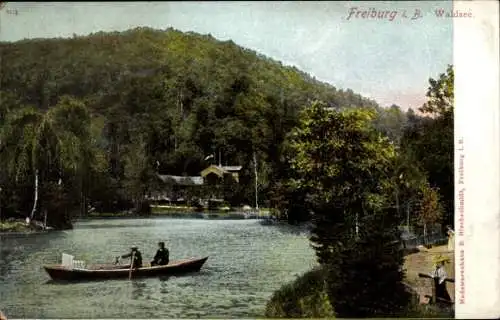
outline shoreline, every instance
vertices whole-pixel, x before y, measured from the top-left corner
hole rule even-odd
[[[249,220],[270,221],[273,219],[268,210],[264,211],[259,214],[255,214],[250,211],[210,211],[206,210],[201,212],[197,212],[186,207],[182,208],[160,208],[165,210],[159,211],[158,209],[147,215],[132,214],[124,212],[110,213],[91,213],[84,217],[76,217],[73,221],[73,223],[80,221],[97,220],[133,219],[153,219],[157,218],[180,219],[220,220]],[[34,229],[19,219],[14,221],[8,221],[0,222],[0,236],[7,235],[26,235],[41,234],[57,230],[44,230]],[[278,224],[282,221],[276,220]]]
[[[205,209],[200,211],[190,207],[171,207],[164,206],[160,207],[153,207],[151,213],[145,215],[123,212],[108,212],[90,213],[84,217],[78,217],[77,220],[100,219],[116,219],[120,218],[133,219],[140,219],[161,217],[180,218],[207,219],[230,219],[234,220],[249,219],[254,219],[258,220],[267,219],[272,219],[273,216],[271,215],[270,210],[259,210],[259,214],[252,210],[234,209],[236,210],[211,210]]]
[[[25,220],[19,219],[14,219],[10,218],[10,219],[4,221],[0,221],[0,235],[27,235],[47,233],[51,231],[58,231],[48,226],[40,225],[38,221],[33,221],[29,224],[26,224]]]
[[[157,213],[149,215],[112,215],[114,214],[106,215],[95,215],[84,217],[79,217],[74,221],[101,220],[135,219],[139,220],[142,219],[160,219],[164,218],[169,219],[188,219],[211,220],[260,220],[258,221],[267,220],[271,220],[271,216],[250,217],[246,217],[242,214],[210,213]]]
[[[26,232],[20,231],[0,231],[0,236],[18,236],[33,235],[46,234],[54,230],[48,230],[46,231],[24,231]]]

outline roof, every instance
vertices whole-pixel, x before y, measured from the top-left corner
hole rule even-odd
[[[203,185],[203,178],[200,176],[184,176],[164,175],[158,175],[159,178],[164,182],[172,181],[177,184],[180,185]]]
[[[218,167],[225,171],[240,171],[242,168],[242,166],[216,166]]]
[[[212,172],[220,177],[223,177],[223,175],[229,173],[236,172],[242,169],[242,166],[224,166],[210,165],[210,166],[204,169],[200,174],[204,177]]]

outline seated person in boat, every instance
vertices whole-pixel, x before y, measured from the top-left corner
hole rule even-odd
[[[142,266],[142,256],[140,252],[137,247],[135,247],[135,246],[131,248],[131,252],[127,254],[117,257],[116,258],[116,263],[118,263],[119,259],[122,258],[124,259],[133,257],[133,261],[132,262],[133,268],[141,268]]]
[[[151,266],[164,265],[168,265],[169,261],[169,250],[165,247],[165,243],[163,242],[159,242],[158,245],[159,245],[159,249],[157,251],[153,261],[151,261]]]

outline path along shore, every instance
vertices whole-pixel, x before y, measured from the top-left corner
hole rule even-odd
[[[420,296],[420,302],[424,303],[428,300],[424,295],[432,295],[432,280],[418,277],[418,273],[428,274],[434,270],[435,266],[433,261],[435,257],[440,256],[449,259],[449,262],[445,264],[445,270],[449,278],[455,278],[455,260],[454,251],[449,251],[447,245],[441,245],[443,246],[438,246],[428,249],[422,248],[419,252],[410,254],[405,257],[404,267],[406,270],[406,279],[408,284],[415,289]],[[447,283],[447,289],[453,302],[454,301],[455,283]]]

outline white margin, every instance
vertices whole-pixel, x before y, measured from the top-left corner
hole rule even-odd
[[[454,24],[455,112],[455,225],[456,232],[455,259],[455,319],[477,319],[500,318],[500,164],[499,149],[500,145],[499,116],[499,5],[497,1],[453,1],[454,11],[472,12],[473,18],[454,18]]]

